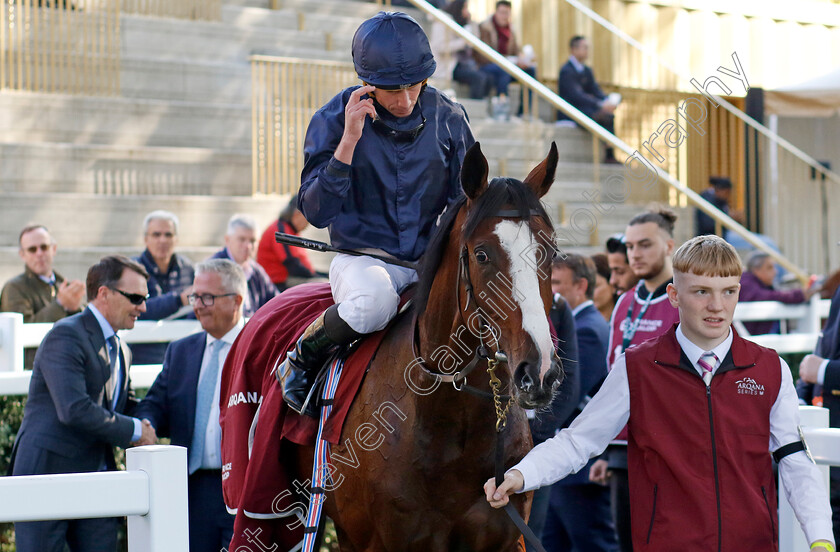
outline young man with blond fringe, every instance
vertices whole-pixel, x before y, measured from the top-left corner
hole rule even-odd
[[[671,304],[679,310],[680,322],[664,334],[620,354],[601,389],[569,428],[537,447],[507,473],[498,490],[492,478],[484,486],[488,503],[497,508],[507,504],[509,495],[550,484],[582,468],[589,458],[601,452],[616,432],[627,422],[633,550],[637,552],[670,552],[674,550],[778,551],[776,496],[770,451],[779,463],[779,478],[813,551],[835,552],[828,497],[817,468],[806,455],[798,430],[798,404],[789,367],[775,352],[743,339],[730,327],[738,296],[742,266],[734,248],[717,236],[698,236],[682,245],[673,256],[674,281],[666,289]]]

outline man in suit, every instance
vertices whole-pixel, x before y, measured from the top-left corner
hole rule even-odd
[[[607,131],[614,134],[614,112],[617,104],[613,103],[602,90],[595,79],[592,69],[585,64],[589,54],[589,42],[584,36],[573,36],[569,43],[570,53],[569,59],[560,69],[558,80],[558,95],[579,110],[599,124]],[[607,147],[605,163],[617,163],[613,149]],[[569,120],[569,118],[558,110],[557,121]]]
[[[24,416],[12,454],[10,474],[17,475],[93,472],[116,469],[113,446],[128,447],[131,443],[150,444],[156,440],[150,423],[130,416],[135,404],[129,376],[130,350],[121,344],[115,332],[122,329],[130,329],[145,310],[148,274],[142,266],[122,256],[109,256],[102,259],[88,270],[86,288],[89,305],[83,312],[58,321],[44,339],[36,355]],[[66,543],[72,552],[114,552],[117,539],[117,518],[100,519],[57,520],[15,523],[17,552],[64,552]]]
[[[553,485],[546,524],[542,539],[547,552],[598,552],[603,551],[618,552],[618,543],[611,517],[609,487],[589,481],[589,472],[594,459],[577,473],[569,476]],[[596,392],[607,373],[606,357],[609,340],[609,326],[592,302],[596,277],[596,268],[591,258],[576,254],[570,254],[553,262],[551,282],[553,291],[562,295],[571,307],[576,329],[579,358],[578,365],[582,399],[579,408],[572,415],[572,420],[579,414],[583,406]]]
[[[243,305],[247,290],[245,274],[237,264],[227,259],[211,259],[197,265],[190,302],[204,331],[172,342],[167,349],[162,371],[137,409],[137,414],[149,419],[159,435],[171,437],[171,444],[188,448],[189,539],[191,552],[216,552],[229,545],[233,534],[234,517],[227,512],[222,496],[219,403],[221,370],[231,346],[244,325],[242,317]]]
[[[800,380],[797,386],[799,397],[810,405],[816,396],[822,400],[822,406],[829,410],[829,427],[840,427],[840,288],[838,288],[831,301],[829,316],[816,346],[814,354],[806,355],[801,362],[799,369]],[[840,536],[840,467],[830,467],[830,497],[832,509],[832,517],[835,540]]]

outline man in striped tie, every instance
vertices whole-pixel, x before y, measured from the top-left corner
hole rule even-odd
[[[485,485],[486,498],[494,508],[508,503],[508,495],[550,484],[583,467],[591,457],[601,452],[618,429],[627,423],[632,538],[634,551],[669,552],[676,550],[745,550],[778,551],[776,496],[771,456],[779,462],[779,476],[790,491],[789,499],[813,551],[835,552],[827,491],[816,467],[808,457],[798,431],[798,402],[788,365],[773,351],[741,338],[730,326],[740,290],[741,262],[733,247],[717,236],[699,236],[683,244],[673,256],[674,281],[666,290],[671,304],[679,310],[679,322],[664,334],[620,354],[599,392],[569,428],[535,448],[505,475],[505,481],[497,489],[492,478]]]
[[[173,342],[167,348],[162,370],[147,395],[137,408],[135,414],[149,420],[159,436],[172,438],[170,443],[188,448],[188,483],[190,552],[217,552],[228,545],[232,537],[234,517],[227,512],[222,496],[219,408],[219,398],[222,370],[228,351],[244,325],[242,314],[247,285],[243,270],[235,263],[226,259],[211,259],[197,265],[190,302],[204,331]]]

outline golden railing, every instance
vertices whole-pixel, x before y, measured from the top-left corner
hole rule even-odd
[[[221,21],[221,0],[121,0],[123,12],[140,15],[196,20]]]
[[[118,0],[0,0],[0,89],[91,95],[117,95],[120,90],[120,31],[119,20],[120,8]]]
[[[252,180],[253,194],[287,194],[296,192],[300,184],[300,176],[303,165],[303,144],[306,130],[311,117],[315,111],[341,90],[357,81],[352,63],[346,63],[266,56],[251,56],[252,86]]]

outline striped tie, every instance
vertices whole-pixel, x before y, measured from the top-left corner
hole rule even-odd
[[[702,378],[707,387],[710,385],[714,368],[717,365],[718,359],[712,350],[703,353],[698,361],[698,365],[702,368],[703,372]]]

